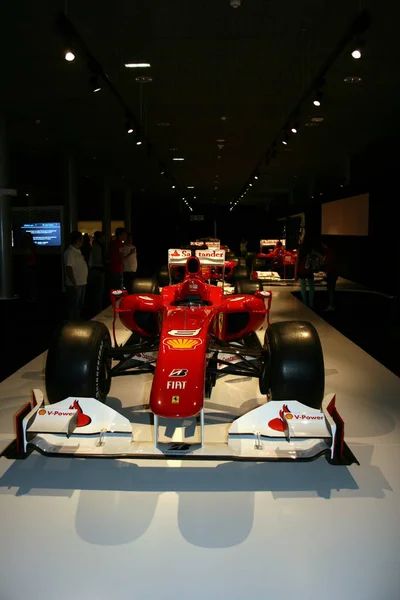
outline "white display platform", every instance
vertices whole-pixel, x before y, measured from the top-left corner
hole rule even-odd
[[[242,600],[247,597],[337,600],[399,600],[400,594],[400,380],[290,294],[291,288],[273,289],[272,321],[298,319],[311,320],[320,333],[325,356],[326,392],[337,393],[337,406],[346,423],[345,438],[361,465],[334,468],[323,459],[308,463],[222,463],[175,461],[147,461],[136,464],[130,460],[47,458],[34,453],[23,462],[0,458],[0,600],[48,600],[131,598],[173,600],[177,598]],[[206,406],[206,419],[209,435],[226,425],[228,419],[262,401],[256,381],[230,376],[219,382]],[[11,417],[26,400],[32,387],[44,387],[43,374],[45,358],[43,354],[0,384],[0,439],[11,439]],[[139,423],[146,419],[144,408],[150,375],[114,379],[108,403]],[[110,324],[111,313],[107,310],[99,318]],[[119,325],[119,337],[128,335]]]

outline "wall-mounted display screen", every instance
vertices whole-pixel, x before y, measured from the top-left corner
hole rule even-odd
[[[20,227],[22,233],[29,232],[32,234],[34,242],[38,246],[61,246],[61,222],[54,222],[52,223],[28,223],[24,224]]]

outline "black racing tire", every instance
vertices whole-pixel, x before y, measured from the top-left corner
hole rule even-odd
[[[95,321],[88,322],[70,322],[62,326],[57,332],[48,350],[45,374],[46,389],[49,403],[53,404],[71,396],[95,398],[104,403],[111,387],[111,358],[108,351],[111,347],[111,338],[108,328],[102,323]]]
[[[246,267],[240,266],[238,266],[234,268],[233,273],[233,279],[236,281],[243,280],[247,280],[249,277],[249,275]]]
[[[253,295],[257,291],[263,291],[263,286],[262,281],[258,280],[243,279],[235,280],[235,294],[248,294]]]
[[[159,270],[156,278],[160,286],[162,287],[166,286],[170,284],[170,279],[168,266],[164,266],[159,269]]]
[[[268,270],[266,267],[266,260],[262,258],[258,258],[256,257],[253,262],[252,269],[254,271],[263,271]]]
[[[133,280],[132,291],[133,294],[158,294],[160,293],[158,281],[156,279],[148,278],[139,278]]]
[[[263,393],[269,392],[273,401],[281,401],[296,400],[311,408],[320,409],[324,395],[325,382],[324,359],[320,339],[315,327],[310,322],[294,321],[273,323],[266,331],[264,343],[267,356],[265,367],[260,382],[260,390]]]

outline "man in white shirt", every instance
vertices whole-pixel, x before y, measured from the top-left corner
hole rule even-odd
[[[76,231],[71,233],[70,238],[70,245],[64,253],[65,278],[67,307],[67,315],[69,320],[79,320],[81,316],[85,295],[88,273],[88,267],[80,249],[83,242],[83,237],[81,232]]]
[[[132,287],[135,276],[137,269],[137,257],[136,248],[132,242],[132,234],[128,232],[126,241],[124,247],[124,253],[125,257],[124,262],[124,285],[130,295],[132,292]]]

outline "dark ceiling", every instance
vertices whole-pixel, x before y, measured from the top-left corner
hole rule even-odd
[[[400,3],[395,1],[323,0],[242,0],[242,6],[233,10],[228,0],[98,0],[38,1],[3,2],[0,8],[0,61],[2,80],[0,111],[8,116],[10,146],[16,151],[42,156],[44,161],[56,152],[74,152],[82,174],[99,179],[107,171],[115,180],[122,179],[160,198],[170,193],[173,184],[190,199],[196,196],[196,202],[228,203],[239,197],[258,167],[260,176],[242,202],[253,204],[311,182],[314,177],[338,179],[345,176],[347,159],[390,131],[396,121],[400,97],[399,45],[396,35],[400,21]],[[288,118],[346,32],[351,21],[362,10],[367,10],[372,20],[363,37],[366,43],[361,61],[350,57],[350,46],[345,47],[326,75],[321,108],[314,107],[310,95],[299,110],[299,132],[284,148],[279,137]],[[125,110],[106,84],[96,95],[90,91],[87,58],[77,49],[74,63],[64,61],[65,41],[54,26],[56,15],[62,10],[141,127],[148,143],[137,147],[134,136],[126,133]],[[124,62],[149,61],[152,69],[126,69]],[[266,165],[266,153],[276,139],[278,155]],[[144,75],[152,77],[152,82],[139,84],[134,78]],[[347,76],[362,77],[360,84],[344,83]],[[312,125],[312,117],[324,117],[323,123]],[[184,156],[184,162],[172,161],[173,156]],[[219,150],[216,139],[226,140]],[[160,175],[165,166],[167,176]]]

